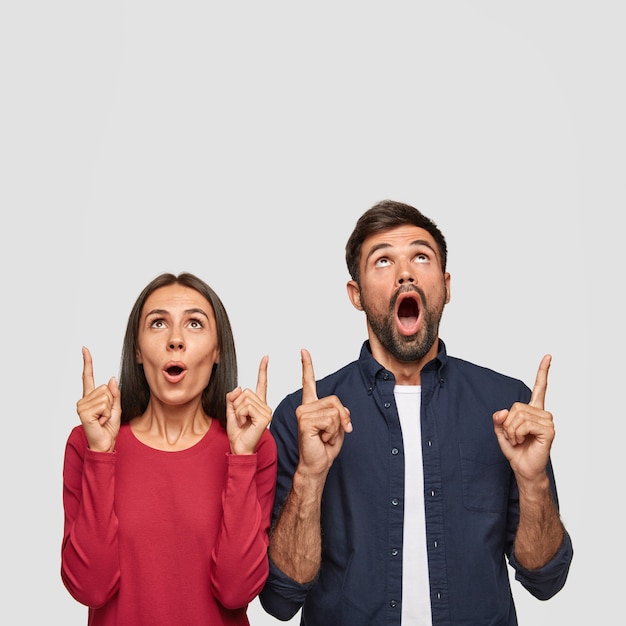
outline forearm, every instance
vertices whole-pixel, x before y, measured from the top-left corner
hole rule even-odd
[[[89,606],[100,606],[114,594],[119,584],[119,552],[117,535],[118,523],[114,507],[115,455],[108,453],[96,453],[85,449],[85,460],[76,452],[74,445],[69,445],[64,467],[63,497],[65,514],[65,522],[62,549],[61,575],[65,585],[75,599]]]
[[[293,478],[292,488],[284,504],[277,522],[271,534],[269,554],[273,562],[281,571],[292,579],[302,584],[312,581],[317,574],[321,563],[321,498],[326,477],[304,475],[296,471]]]
[[[275,465],[267,465],[263,467],[259,455],[231,455],[227,456],[228,470],[227,480],[222,498],[223,506],[222,522],[212,553],[211,579],[216,596],[223,606],[232,609],[246,605],[258,594],[268,576],[267,541],[273,496],[273,489],[268,489],[268,478],[275,482]],[[231,584],[235,577],[238,581],[237,585]]]
[[[520,518],[514,546],[515,556],[520,565],[529,570],[537,569],[545,565],[557,552],[563,540],[564,531],[559,513],[551,494],[549,481],[547,477],[530,485],[519,484],[520,506]]]

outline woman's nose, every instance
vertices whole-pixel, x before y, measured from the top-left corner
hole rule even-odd
[[[182,334],[176,331],[172,331],[168,346],[170,350],[182,350],[184,347],[184,342],[182,338]]]

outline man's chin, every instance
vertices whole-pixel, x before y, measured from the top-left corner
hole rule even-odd
[[[412,335],[398,335],[395,340],[391,350],[389,350],[394,357],[399,361],[407,363],[417,361],[425,357],[432,348],[434,341],[429,341],[417,333]]]

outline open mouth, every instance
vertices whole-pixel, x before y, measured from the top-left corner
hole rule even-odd
[[[400,296],[397,311],[397,318],[402,331],[408,334],[411,334],[417,331],[420,309],[419,297],[414,293],[407,293]]]
[[[184,377],[186,372],[186,368],[184,364],[178,364],[174,362],[171,362],[164,367],[163,372],[166,379],[171,383],[177,383],[181,381]]]

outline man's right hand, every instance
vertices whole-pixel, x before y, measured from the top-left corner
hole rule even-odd
[[[345,433],[352,431],[349,409],[342,405],[338,397],[333,395],[321,399],[317,397],[316,383],[311,356],[307,350],[302,349],[302,403],[296,410],[298,425],[299,461],[293,477],[291,489],[284,503],[270,539],[269,555],[275,565],[287,576],[302,584],[308,583],[315,578],[321,565],[321,503],[326,479],[329,471],[342,446]]]
[[[302,403],[296,410],[299,432],[299,453],[300,457],[298,470],[301,474],[326,476],[333,462],[339,453],[344,440],[344,434],[352,431],[352,427],[349,409],[342,404],[335,394],[318,400],[315,376],[310,353],[305,349],[301,349],[302,369]]]

